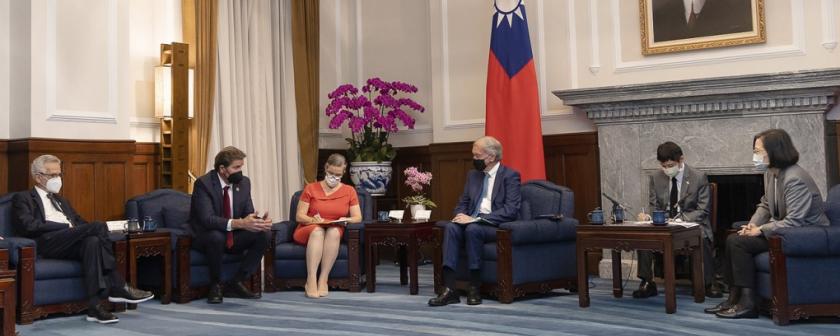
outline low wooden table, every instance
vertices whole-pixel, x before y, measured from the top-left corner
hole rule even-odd
[[[435,238],[433,231],[434,222],[411,222],[403,223],[375,222],[364,226],[366,261],[366,286],[368,292],[374,292],[376,279],[374,253],[378,246],[400,247],[400,281],[402,285],[409,284],[409,291],[412,296],[418,294],[418,282],[417,263],[419,246],[425,244],[434,244]]]
[[[137,287],[137,260],[141,257],[150,257],[159,256],[163,258],[162,274],[163,278],[163,284],[160,295],[160,300],[162,304],[169,304],[171,300],[171,272],[172,268],[171,259],[171,237],[170,232],[164,231],[158,231],[154,232],[149,232],[129,233],[126,238],[127,242],[128,258],[128,280],[131,285]],[[129,305],[130,309],[137,305]]]
[[[703,281],[703,262],[700,225],[689,228],[677,225],[660,226],[627,224],[625,225],[578,225],[577,230],[577,265],[579,296],[579,307],[588,307],[590,303],[587,274],[586,256],[588,252],[612,249],[613,293],[615,298],[621,298],[623,294],[621,275],[621,251],[632,251],[638,249],[660,252],[664,254],[665,295],[666,313],[670,314],[676,312],[674,254],[690,255],[692,259],[692,273],[693,291],[695,302],[704,302],[705,296],[705,289]]]

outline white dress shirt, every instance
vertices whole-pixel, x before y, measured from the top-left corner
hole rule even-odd
[[[500,164],[497,162],[493,168],[486,172],[489,177],[488,179],[487,188],[481,200],[479,208],[479,213],[483,214],[487,214],[492,212],[492,193],[498,169]]]
[[[48,221],[60,223],[64,223],[69,224],[72,228],[72,224],[64,213],[55,208],[48,196],[48,192],[44,190],[39,187],[35,187],[35,188],[41,199],[44,207],[45,216],[45,220]]]
[[[692,7],[695,15],[699,15],[703,8],[706,1],[704,0],[683,0],[684,5],[685,17],[686,23],[688,23],[692,12]]]
[[[220,182],[222,195],[224,195],[224,189],[225,187],[229,187],[228,192],[228,198],[227,202],[229,203],[231,211],[231,216],[233,216],[233,198],[232,200],[234,186],[231,184],[227,184],[221,177],[217,172],[217,175]],[[228,220],[226,230],[228,231],[232,231],[232,218]],[[224,211],[223,208],[222,211]]]

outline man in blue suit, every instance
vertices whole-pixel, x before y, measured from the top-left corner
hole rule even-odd
[[[446,287],[442,293],[428,302],[429,306],[442,306],[454,303],[460,303],[460,298],[455,289],[456,275],[459,258],[459,252],[462,248],[466,251],[470,282],[467,294],[467,305],[481,305],[480,287],[481,283],[482,246],[486,243],[496,240],[496,228],[499,224],[517,219],[521,201],[520,186],[520,173],[500,164],[502,157],[502,145],[496,138],[485,136],[475,141],[472,149],[474,170],[469,172],[465,188],[454,211],[455,216],[450,222],[446,222],[443,245],[443,279]]]
[[[261,296],[250,291],[242,282],[249,277],[257,270],[269,240],[268,234],[273,224],[266,214],[260,216],[255,212],[250,192],[250,180],[242,174],[246,154],[235,147],[229,146],[221,150],[215,157],[214,169],[195,181],[191,202],[191,227],[194,238],[192,248],[204,253],[207,258],[211,285],[207,297],[207,303],[222,303],[223,291],[221,280],[222,259],[225,253],[232,254],[245,254],[237,272],[225,287],[224,295],[243,298],[255,299]]]

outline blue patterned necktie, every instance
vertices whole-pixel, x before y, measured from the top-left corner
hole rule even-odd
[[[477,217],[479,214],[481,203],[482,200],[487,191],[489,180],[489,175],[485,171],[484,176],[483,183],[481,192],[475,204],[473,214],[472,212],[471,217]]]

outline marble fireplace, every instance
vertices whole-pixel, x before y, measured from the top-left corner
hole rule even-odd
[[[751,164],[753,135],[770,128],[782,128],[789,132],[800,153],[800,165],[811,173],[825,197],[829,185],[838,183],[835,126],[825,116],[835,106],[840,90],[840,68],[808,71],[726,77],[620,86],[553,91],[567,105],[582,109],[597,127],[599,144],[600,191],[612,196],[631,207],[630,212],[634,215],[646,204],[649,174],[659,168],[655,155],[656,147],[662,142],[673,141],[682,147],[688,164],[705,171],[709,176],[758,174]],[[635,279],[635,274],[625,274],[633,268],[631,254],[626,253],[622,263],[624,275]],[[601,277],[611,278],[611,260],[603,259],[599,268]],[[610,202],[604,198],[601,203],[608,214]]]

